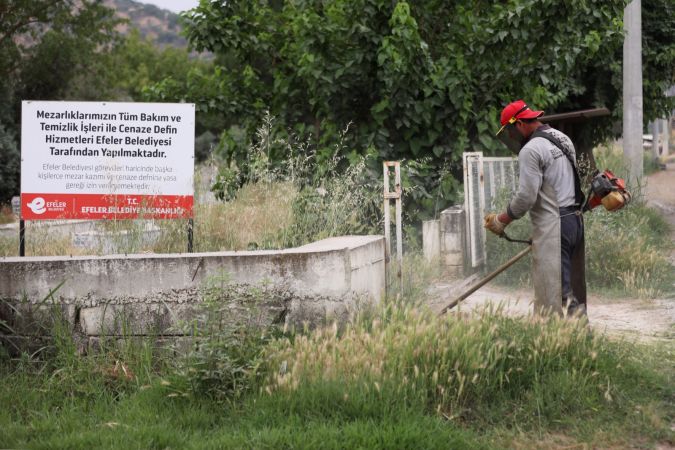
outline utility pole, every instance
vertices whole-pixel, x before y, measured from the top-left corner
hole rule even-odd
[[[623,140],[624,162],[629,172],[628,180],[631,185],[637,186],[643,175],[643,146],[642,142],[643,126],[642,62],[641,17],[641,0],[632,0],[626,7],[624,11],[624,26],[625,36],[623,48]]]
[[[670,142],[671,126],[671,119],[669,114],[666,119],[662,120],[663,132],[663,138],[662,142],[663,148],[662,157],[668,157],[670,152],[669,151]]]

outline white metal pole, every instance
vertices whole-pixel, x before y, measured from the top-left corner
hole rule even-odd
[[[652,156],[654,160],[658,160],[660,153],[659,151],[660,147],[661,138],[659,131],[659,120],[655,119],[651,124],[652,140]]]
[[[391,238],[390,225],[390,207],[388,195],[389,193],[389,173],[388,166],[386,162],[383,163],[384,187],[384,193],[383,197],[384,201],[384,214],[385,236],[385,254],[386,262],[389,263],[390,253]]]

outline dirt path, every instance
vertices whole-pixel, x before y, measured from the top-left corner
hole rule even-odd
[[[605,333],[610,336],[643,341],[658,341],[672,345],[675,341],[675,298],[641,299],[622,298],[618,300],[592,295],[588,299],[588,314],[592,329]],[[507,314],[521,316],[529,315],[532,310],[533,293],[532,289],[513,290],[490,283],[473,294],[460,305],[460,310],[469,311],[489,304],[502,306]],[[645,190],[645,195],[649,204],[660,211],[672,226],[671,238],[675,243],[675,161],[667,165],[667,169],[648,176]],[[463,290],[466,285],[471,284],[465,282],[464,286],[439,283],[430,288],[430,307],[434,310],[439,310]],[[671,262],[675,265],[675,249],[671,254]]]
[[[675,342],[675,299],[653,299],[647,300],[624,298],[617,300],[591,295],[588,300],[588,316],[593,330],[629,340]],[[510,290],[499,286],[488,285],[480,289],[459,305],[459,311],[471,311],[491,304],[496,307],[502,307],[507,314],[517,316],[528,316],[532,311],[533,293],[531,289]],[[437,312],[454,297],[457,291],[448,285],[436,285],[434,289],[436,294],[429,306]]]

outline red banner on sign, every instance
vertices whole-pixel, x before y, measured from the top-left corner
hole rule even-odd
[[[137,218],[151,219],[189,218],[193,216],[193,196],[169,195],[120,195],[98,194],[57,194],[21,193],[21,214],[23,220],[80,219],[133,219]]]

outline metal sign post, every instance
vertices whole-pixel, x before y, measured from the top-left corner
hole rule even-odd
[[[384,212],[385,234],[385,256],[387,264],[389,264],[391,252],[390,207],[390,200],[395,199],[396,228],[396,247],[398,266],[397,276],[399,280],[399,288],[402,287],[401,279],[402,279],[402,218],[402,193],[400,171],[400,162],[396,161],[383,161],[384,187]],[[394,192],[390,191],[390,167],[394,167]]]
[[[19,224],[19,256],[24,258],[25,254],[25,223],[23,219],[20,219]]]
[[[193,218],[189,218],[188,220],[187,229],[187,252],[189,253],[193,253],[193,235],[194,223]]]
[[[20,196],[13,196],[11,200],[12,211],[14,216],[19,218],[19,256],[25,256],[25,223],[22,217],[21,212],[21,201]]]

